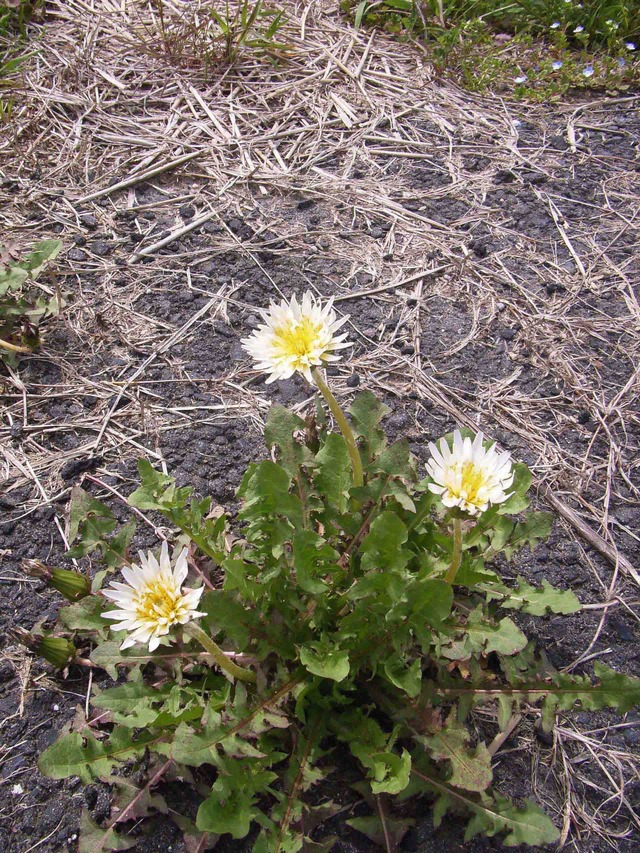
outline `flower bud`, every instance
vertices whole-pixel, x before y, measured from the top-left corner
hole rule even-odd
[[[14,628],[11,633],[15,639],[30,650],[58,668],[64,668],[76,657],[76,648],[69,640],[59,637],[36,635],[22,628]]]
[[[50,567],[38,560],[28,559],[22,562],[23,571],[28,575],[44,579],[49,587],[56,589],[69,601],[75,602],[90,594],[91,590],[90,582],[85,575],[75,571],[54,567]]]

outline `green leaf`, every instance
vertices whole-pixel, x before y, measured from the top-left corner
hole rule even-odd
[[[386,571],[401,571],[413,556],[412,552],[401,547],[407,540],[408,533],[406,525],[402,521],[394,512],[386,511],[375,518],[371,525],[369,532],[362,542],[360,549],[362,554],[361,567],[363,571],[374,568]]]
[[[320,594],[328,589],[328,584],[317,576],[328,575],[336,571],[339,555],[320,535],[308,530],[298,530],[293,536],[293,555],[298,585],[305,591],[312,594]]]
[[[373,815],[353,818],[346,820],[346,824],[366,836],[375,844],[384,849],[396,849],[410,828],[416,822],[412,819],[401,819],[393,818],[387,815],[382,816],[378,813]],[[393,846],[389,848],[389,840]]]
[[[500,584],[479,584],[477,588],[487,593],[487,600],[497,600],[503,608],[508,609],[521,610],[529,615],[541,616],[549,612],[556,614],[571,614],[579,611],[582,606],[576,595],[571,590],[559,590],[555,588],[544,579],[541,588],[535,587],[530,584],[522,577],[517,577],[518,584],[515,590]]]
[[[171,647],[161,647],[150,653],[148,647],[143,645],[138,645],[121,651],[119,642],[107,641],[95,647],[91,653],[90,660],[97,666],[106,670],[109,675],[114,679],[118,678],[117,666],[142,666],[149,663],[161,664],[172,663],[178,660],[197,662],[210,660],[205,651],[181,651]]]
[[[379,794],[383,793],[396,794],[404,790],[409,783],[411,768],[411,754],[404,748],[401,755],[391,752],[376,753],[371,756],[372,769],[371,789],[374,794]]]
[[[504,713],[507,699],[511,707],[518,707],[525,702],[532,704],[542,701],[543,716],[542,720],[544,730],[549,731],[553,726],[557,712],[571,710],[577,705],[584,710],[592,711],[612,708],[623,714],[640,705],[640,678],[620,674],[597,661],[594,665],[594,672],[598,681],[593,684],[588,677],[551,671],[546,679],[536,676],[527,678],[525,673],[513,683],[508,685],[496,685],[494,681],[487,684],[472,684],[459,680],[448,684],[425,682],[424,697],[434,704],[459,700],[467,708],[496,700],[505,703]]]
[[[60,622],[69,630],[96,631],[105,634],[109,626],[108,622],[101,615],[105,609],[106,601],[97,595],[90,595],[80,601],[61,608],[59,615]]]
[[[485,795],[473,809],[475,813],[466,830],[465,841],[469,841],[480,833],[492,837],[501,832],[506,832],[502,842],[507,847],[523,844],[540,846],[556,842],[560,836],[559,831],[545,813],[534,802],[528,801],[521,807],[515,805],[508,799],[495,792],[492,800]]]
[[[83,808],[80,820],[80,835],[78,847],[78,853],[102,853],[102,851],[119,851],[130,850],[137,842],[136,838],[128,838],[115,832],[113,828],[104,829],[93,820],[87,810]]]
[[[315,485],[323,496],[326,506],[340,513],[345,513],[348,507],[349,491],[353,484],[352,472],[349,454],[344,438],[340,435],[332,433],[327,436],[326,440],[316,456],[318,470],[314,478]]]
[[[325,640],[308,643],[300,648],[300,660],[304,667],[312,674],[339,682],[345,679],[349,673],[350,668],[348,652],[340,649]]]
[[[18,290],[24,283],[28,276],[27,272],[19,267],[15,266],[11,266],[3,270],[0,270],[0,296],[4,296],[7,292]]]
[[[160,725],[173,725],[184,720],[198,719],[202,714],[202,706],[195,691],[175,685],[162,687],[148,686],[141,682],[129,682],[119,686],[98,692],[92,699],[92,703],[95,707],[110,711],[114,722],[130,728],[141,728]]]
[[[243,606],[234,593],[228,590],[215,590],[205,592],[197,608],[207,614],[203,622],[214,637],[219,633],[223,633],[233,644],[237,651],[243,651],[249,645],[249,626],[252,620],[252,614]]]
[[[90,522],[82,532],[83,545],[94,547],[98,543],[103,541],[105,536],[113,531],[117,523],[115,517],[110,509],[98,499],[94,498],[78,485],[71,489],[71,501],[69,527],[69,542],[75,541],[81,531],[81,527]]]
[[[436,628],[450,615],[453,601],[453,592],[452,585],[441,579],[418,580],[412,585],[408,598],[410,607],[408,615],[412,623],[416,625],[423,621]]]
[[[382,451],[371,467],[371,471],[381,472],[397,478],[403,478],[410,481],[416,480],[415,463],[415,459],[412,457],[407,439],[401,439]]]
[[[491,757],[484,743],[480,743],[473,749],[469,749],[470,734],[466,726],[457,720],[455,708],[453,709],[444,726],[439,732],[431,736],[421,736],[416,739],[425,746],[434,760],[440,762],[447,762],[450,770],[446,783],[470,791],[485,791],[492,782]]]
[[[293,436],[294,432],[305,431],[305,421],[292,413],[284,407],[278,404],[272,404],[269,410],[264,431],[264,435],[267,446],[270,450],[275,446],[279,449],[278,462],[292,478],[296,476],[300,467],[304,465],[313,465],[313,456],[305,445],[295,440]]]
[[[385,661],[384,666],[384,672],[390,682],[403,691],[411,698],[415,698],[420,692],[422,680],[422,668],[420,659],[416,660],[407,668],[405,661],[398,655],[395,655]]]
[[[100,741],[87,731],[83,734],[76,732],[63,736],[41,754],[38,764],[39,771],[50,778],[59,779],[78,775],[84,783],[89,783],[100,777],[108,778],[112,770],[118,763],[140,757],[149,746],[158,742],[161,737],[142,731],[135,740],[131,731],[124,727],[115,727],[107,740]]]
[[[560,833],[551,821],[539,807],[528,800],[521,807],[515,806],[511,801],[499,794],[485,791],[468,793],[455,788],[435,777],[429,764],[425,772],[422,766],[414,771],[417,783],[416,790],[424,790],[437,795],[433,810],[434,827],[438,828],[447,812],[451,811],[457,815],[461,810],[470,812],[472,816],[465,835],[465,841],[469,841],[479,833],[492,837],[502,832],[506,833],[501,842],[506,846],[515,846],[519,844],[537,845],[541,846],[552,843],[558,840]]]
[[[146,510],[152,509],[163,510],[170,506],[175,494],[175,479],[155,470],[148,460],[141,458],[138,462],[138,469],[142,484],[128,497],[128,503],[137,509]]]
[[[252,807],[252,797],[248,796],[239,790],[234,790],[223,796],[211,796],[202,802],[198,810],[196,821],[196,825],[199,830],[219,834],[229,833],[234,839],[243,838],[249,833],[252,822],[258,811]]]
[[[518,514],[527,508],[530,502],[526,494],[530,488],[532,481],[532,476],[527,466],[521,463],[514,463],[512,468],[514,476],[514,481],[512,485],[508,490],[511,494],[509,498],[501,504],[496,505],[496,511],[498,515],[511,514]]]
[[[545,512],[532,512],[526,514],[523,521],[516,524],[507,544],[501,548],[507,559],[511,559],[516,550],[528,544],[532,550],[540,542],[547,540],[551,532],[553,521],[553,514]]]
[[[349,410],[354,422],[354,433],[363,439],[364,445],[364,458],[369,461],[376,457],[385,445],[384,433],[380,428],[380,423],[384,416],[392,410],[379,401],[371,391],[364,391],[356,396]]]
[[[440,651],[443,657],[453,660],[465,660],[477,654],[487,655],[493,651],[504,655],[512,655],[521,650],[527,645],[527,638],[511,619],[505,617],[496,624],[486,618],[480,606],[469,614],[466,623],[455,627],[452,631],[446,633],[442,640]],[[449,639],[445,638],[448,633]]]
[[[266,459],[255,468],[242,495],[245,501],[244,506],[239,515],[242,519],[258,516],[262,523],[265,516],[283,516],[287,518],[297,527],[302,527],[302,512],[300,500],[289,492],[291,481],[290,475],[280,466]]]
[[[36,279],[39,275],[48,261],[53,260],[59,253],[62,247],[62,242],[59,240],[52,239],[42,241],[35,246],[33,250],[20,265],[24,269],[31,273],[31,278]]]

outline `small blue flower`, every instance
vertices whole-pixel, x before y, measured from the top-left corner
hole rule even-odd
[[[584,68],[582,72],[583,76],[587,77],[588,78],[594,75],[594,70],[592,66],[589,65]]]
[[[630,51],[634,51],[636,48],[635,44],[632,42],[627,42],[625,45],[628,50]]]
[[[576,34],[580,33],[584,31],[584,27],[581,25],[579,25],[575,27],[573,32]]]
[[[625,59],[623,57],[619,57],[617,61],[620,68],[624,68],[626,65],[627,64]]]
[[[550,26],[551,29],[558,29],[560,26],[560,22],[556,21],[557,22],[553,22]]]
[[[559,60],[553,62],[552,67],[554,70],[558,70],[562,68],[563,66],[563,62]]]
[[[527,79],[526,76],[519,76],[513,79],[516,84],[521,84],[525,83]]]

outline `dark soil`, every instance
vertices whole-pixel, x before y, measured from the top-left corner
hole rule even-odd
[[[73,289],[73,273],[81,273],[85,300],[95,296],[94,311],[84,313],[93,341],[89,352],[84,330],[62,318],[48,326],[43,352],[21,362],[19,376],[31,393],[69,384],[78,375],[98,378],[100,389],[32,402],[29,433],[4,433],[9,451],[33,436],[49,452],[69,453],[93,440],[96,430],[83,430],[82,421],[114,404],[101,396],[105,385],[131,375],[153,349],[151,339],[136,345],[112,304],[139,279],[141,285],[130,310],[170,331],[187,321],[222,285],[237,284],[241,303],[228,305],[228,317],[204,323],[147,368],[134,389],[120,400],[117,417],[138,417],[141,403],[145,406],[144,446],[153,448],[179,482],[230,506],[247,462],[265,456],[257,419],[243,410],[206,408],[193,418],[177,410],[195,406],[243,405],[253,389],[264,399],[295,407],[309,399],[309,387],[299,378],[265,387],[252,373],[239,341],[257,322],[255,308],[277,297],[272,281],[287,295],[313,285],[328,296],[351,274],[348,262],[334,259],[326,243],[357,238],[384,239],[389,222],[368,222],[297,197],[285,195],[264,205],[257,197],[253,211],[224,218],[229,229],[258,253],[262,270],[238,247],[199,264],[197,255],[221,234],[221,226],[208,224],[166,249],[166,272],[159,278],[146,263],[125,267],[136,237],[127,218],[117,218],[113,229],[103,228],[100,205],[89,205],[66,256],[66,287]],[[87,805],[96,821],[109,817],[109,799],[103,787],[43,779],[36,770],[37,757],[85,702],[88,686],[85,673],[74,668],[64,677],[22,653],[5,634],[12,625],[53,624],[61,600],[39,583],[20,577],[20,561],[27,557],[68,566],[54,519],[65,525],[69,488],[88,470],[127,494],[135,487],[134,457],[106,446],[65,461],[52,481],[53,502],[39,506],[35,485],[6,486],[0,500],[1,607],[0,718],[4,720],[0,800],[0,849],[13,853],[76,851],[80,808]],[[521,415],[517,399],[504,420],[486,390],[518,371],[515,388],[534,424],[552,433],[559,452],[581,460],[588,446],[597,467],[607,455],[601,431],[590,446],[597,424],[550,351],[537,351],[536,329],[519,294],[505,278],[492,282],[495,297],[512,305],[485,316],[465,347],[450,353],[472,328],[474,300],[484,294],[458,288],[455,281],[426,282],[419,303],[419,342],[424,363],[443,386],[495,424],[491,434],[517,457],[544,470],[535,438],[528,443],[515,428]],[[590,134],[589,164],[558,166],[556,149],[550,177],[524,168],[503,173],[480,155],[466,166],[489,185],[481,205],[465,223],[471,205],[445,195],[417,205],[422,215],[445,225],[465,225],[466,245],[474,264],[481,266],[501,251],[505,267],[551,305],[566,294],[523,253],[523,240],[534,240],[536,252],[572,275],[576,267],[536,189],[576,202],[565,214],[598,231],[587,204],[600,203],[604,174],[638,168],[636,145],[640,122],[631,110],[611,108],[625,135]],[[411,304],[403,297],[378,300],[363,298],[345,303],[356,331],[354,359],[330,371],[338,396],[347,401],[357,390],[358,365],[374,347],[398,367],[415,356]],[[613,568],[579,543],[558,520],[549,544],[521,556],[505,573],[574,589],[584,603],[601,602]],[[549,743],[525,722],[506,744],[496,767],[497,788],[510,796],[544,800],[561,823],[562,796],[554,774],[543,771],[555,761]],[[428,441],[455,427],[453,417],[416,392],[397,391],[390,380],[383,399],[393,410],[385,422],[392,436],[408,434],[416,457],[426,461]],[[590,646],[603,611],[587,610],[573,617],[520,618],[520,622],[558,668],[569,665]],[[640,676],[639,631],[632,607],[612,607],[592,651],[618,670]],[[439,852],[495,849],[498,841],[483,839],[464,844],[459,822],[449,819],[434,831],[426,802],[413,807],[417,825],[405,837],[404,849]],[[622,387],[635,367],[625,356],[625,341],[617,330],[591,337],[579,354],[585,371],[594,370]],[[354,806],[316,831],[319,838],[336,834],[336,851],[373,851],[374,845],[343,822],[363,809],[343,784],[353,768],[339,765],[326,787],[326,797]],[[630,533],[639,529],[640,511],[625,483],[618,480],[608,508],[619,524],[616,541],[632,561],[638,549]],[[186,851],[172,822],[160,817],[135,828],[135,851]],[[585,291],[566,308],[571,323],[605,310],[610,317],[620,308],[613,295]],[[406,188],[445,187],[444,166],[432,170],[406,158],[397,176]],[[566,470],[560,484],[587,502],[602,503],[603,479]],[[280,220],[307,234],[292,252],[278,243],[279,234],[258,230],[276,210]],[[609,744],[636,752],[640,735],[637,726],[606,733]],[[623,264],[637,249],[637,232],[612,247],[610,255]],[[607,842],[594,835],[573,842],[581,853],[608,851]],[[577,714],[577,724],[584,730],[614,722],[614,717]],[[145,216],[159,233],[172,226],[173,218],[151,209]],[[607,795],[575,781],[590,810]],[[533,150],[541,141],[541,127],[524,123],[520,131]],[[158,190],[141,184],[135,191],[137,205],[158,201]],[[346,285],[352,292],[371,286],[371,277],[359,271]],[[101,298],[104,273],[95,258],[109,262],[110,299]],[[152,529],[140,525],[135,545],[156,545]],[[638,850],[638,830],[616,843],[619,851]],[[168,179],[156,183],[180,198],[185,188]],[[640,436],[631,422],[627,444],[637,452]],[[129,517],[125,505],[108,500],[121,521]],[[190,258],[192,289],[186,289],[182,266]],[[169,785],[163,793],[177,803],[185,794]],[[215,849],[234,851],[250,849],[239,841]],[[593,777],[606,791],[608,783],[593,765]],[[631,803],[638,800],[637,781],[626,792]],[[481,735],[490,739],[496,732],[489,726]]]

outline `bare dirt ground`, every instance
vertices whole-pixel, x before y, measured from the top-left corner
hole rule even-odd
[[[312,398],[305,382],[293,380],[265,387],[239,345],[270,299],[312,288],[349,314],[354,353],[330,372],[337,395],[346,402],[357,386],[374,389],[393,409],[387,428],[409,435],[415,455],[425,460],[428,441],[460,423],[479,426],[534,469],[540,503],[558,514],[552,541],[515,567],[530,580],[572,587],[587,606],[578,616],[526,621],[556,666],[586,671],[594,656],[629,674],[640,674],[637,555],[639,536],[638,467],[640,463],[638,250],[640,117],[635,96],[536,108],[468,94],[434,80],[424,54],[369,32],[357,33],[337,16],[334,2],[288,3],[290,59],[277,67],[249,52],[234,67],[204,78],[201,67],[172,64],[153,35],[152,12],[145,2],[70,0],[51,4],[41,49],[26,74],[25,88],[0,144],[0,231],[20,247],[57,234],[65,242],[56,280],[69,302],[61,317],[47,325],[39,352],[0,374],[0,574],[2,627],[54,619],[60,600],[19,571],[22,557],[65,563],[68,494],[76,481],[108,500],[122,520],[128,516],[121,496],[135,488],[135,458],[144,455],[221,503],[230,505],[247,461],[265,455],[259,431],[273,399],[303,411]],[[563,719],[549,741],[524,722],[496,752],[498,786],[511,796],[532,796],[544,805],[574,851],[636,850],[640,841],[638,808],[640,717],[578,714]],[[109,814],[103,789],[41,779],[34,768],[37,755],[87,698],[89,685],[81,672],[63,679],[4,640],[0,656],[1,779],[0,848],[20,853],[75,850],[80,807],[87,805],[97,821]],[[424,803],[406,849],[462,850],[460,831],[451,821],[435,833]],[[166,819],[149,836],[141,826],[136,851],[185,850]],[[340,824],[338,850],[373,850],[371,842]],[[153,524],[141,531],[138,544],[155,544]],[[492,849],[495,843],[482,840],[464,849]]]

